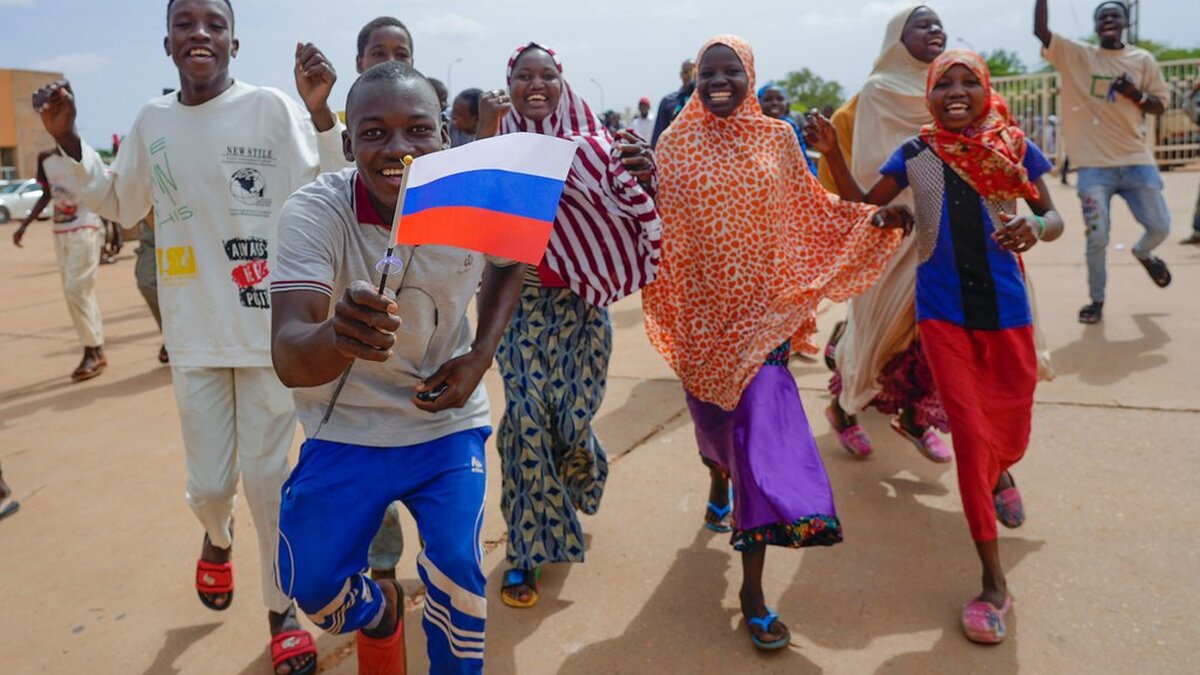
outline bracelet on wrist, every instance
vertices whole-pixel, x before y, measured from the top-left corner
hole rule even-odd
[[[1149,99],[1149,95],[1144,91],[1142,91],[1137,101],[1137,105],[1140,106],[1144,105]]]
[[[1042,216],[1038,215],[1033,215],[1038,224],[1038,230],[1035,236],[1038,241],[1042,241],[1044,237],[1046,230],[1046,224],[1045,220]]]

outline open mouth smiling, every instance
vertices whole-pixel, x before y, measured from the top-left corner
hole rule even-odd
[[[379,174],[384,177],[388,181],[397,185],[401,182],[404,172],[404,166],[394,166],[385,168],[379,171]]]
[[[969,115],[971,107],[968,102],[957,101],[948,103],[943,107],[948,116],[957,118]]]
[[[209,48],[203,47],[193,47],[186,52],[187,58],[194,60],[205,61],[213,59],[215,55]]]

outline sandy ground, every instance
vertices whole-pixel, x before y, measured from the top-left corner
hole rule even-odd
[[[616,340],[607,398],[596,427],[614,462],[602,510],[584,522],[591,541],[586,565],[548,567],[539,606],[526,612],[507,608],[496,597],[504,560],[497,456],[489,453],[489,500],[485,534],[491,605],[486,671],[497,674],[762,672],[767,673],[1195,673],[1191,650],[1200,637],[1197,545],[1200,515],[1193,482],[1200,471],[1199,317],[1193,295],[1200,282],[1200,248],[1177,245],[1190,223],[1200,173],[1165,175],[1175,233],[1160,250],[1176,277],[1169,290],[1156,289],[1127,251],[1140,231],[1123,205],[1116,206],[1106,321],[1100,326],[1080,326],[1074,314],[1086,298],[1082,228],[1073,191],[1053,187],[1070,229],[1063,239],[1028,256],[1059,378],[1038,388],[1032,447],[1016,471],[1030,517],[1023,529],[1002,532],[1002,550],[1016,604],[1010,641],[992,649],[968,644],[957,626],[958,609],[977,589],[978,568],[961,511],[953,470],[924,460],[875,413],[862,416],[878,450],[869,461],[856,461],[841,450],[820,412],[827,402],[824,366],[794,361],[793,369],[835,488],[847,542],[831,549],[770,551],[766,574],[768,598],[792,627],[794,644],[782,653],[763,655],[753,651],[736,605],[741,566],[724,537],[700,528],[707,486],[680,386],[645,338],[636,296],[613,308]],[[183,454],[169,371],[155,361],[160,338],[134,284],[131,249],[98,273],[110,366],[102,377],[79,385],[66,379],[81,352],[65,310],[48,226],[35,226],[21,251],[7,243],[14,225],[0,225],[0,461],[24,508],[0,525],[0,672],[11,673],[269,674],[265,618],[246,504],[239,502],[238,593],[233,608],[217,615],[199,605],[191,584],[202,534],[184,501]],[[407,625],[411,672],[425,671],[413,524],[405,513],[410,548],[398,569],[411,598]],[[320,636],[323,673],[356,673],[351,637]],[[822,311],[822,340],[843,310],[832,306]],[[486,379],[494,402],[502,399],[494,371]]]

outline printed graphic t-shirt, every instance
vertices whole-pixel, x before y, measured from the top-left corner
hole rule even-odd
[[[345,167],[339,126],[318,135],[306,111],[279,90],[235,82],[226,92],[201,105],[185,106],[172,94],[151,100],[140,112],[111,169],[106,168],[95,151],[85,145],[81,162],[68,161],[80,199],[104,217],[126,224],[139,222],[153,205],[156,221],[158,284],[165,340],[174,365],[198,367],[270,367],[269,275],[275,263],[276,232],[280,210],[290,193],[315,179],[320,169],[335,170]]]
[[[468,352],[474,336],[466,310],[480,283],[486,262],[502,266],[513,263],[456,247],[425,245],[417,247],[398,246],[392,254],[404,263],[404,270],[389,277],[389,287],[397,293],[398,314],[403,318],[392,358],[383,363],[356,361],[329,421],[317,432],[337,382],[294,390],[298,416],[309,438],[376,447],[395,447],[427,442],[460,431],[490,424],[488,397],[481,382],[464,407],[432,414],[416,408],[411,402],[417,383],[433,374],[444,362]],[[347,287],[358,279],[378,285],[377,263],[386,252],[391,227],[377,214],[355,169],[323,175],[291,196],[281,214],[279,266],[272,276],[271,294],[299,291],[314,291],[331,297],[330,314]]]
[[[1169,91],[1153,56],[1145,50],[1130,45],[1118,50],[1106,49],[1053,34],[1049,46],[1042,50],[1043,56],[1060,72],[1061,94],[1062,135],[1071,164],[1081,168],[1102,168],[1155,164],[1153,154],[1146,145],[1143,112],[1133,101],[1118,93],[1110,102],[1107,93],[1112,82],[1123,73],[1128,75],[1137,88],[1164,101],[1168,101]]]
[[[48,157],[42,163],[42,172],[39,176],[39,182],[44,190],[51,194],[52,218],[52,231],[57,234],[61,234],[78,230],[95,230],[102,229],[103,223],[97,215],[79,204],[78,198],[68,187],[71,173],[63,156],[56,154]]]

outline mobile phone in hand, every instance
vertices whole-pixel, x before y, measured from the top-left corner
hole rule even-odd
[[[421,401],[430,402],[435,401],[448,390],[448,384],[443,384],[434,389],[418,393],[416,397]]]
[[[32,105],[35,110],[38,110],[50,100],[50,92],[44,89],[40,89],[32,93]]]

